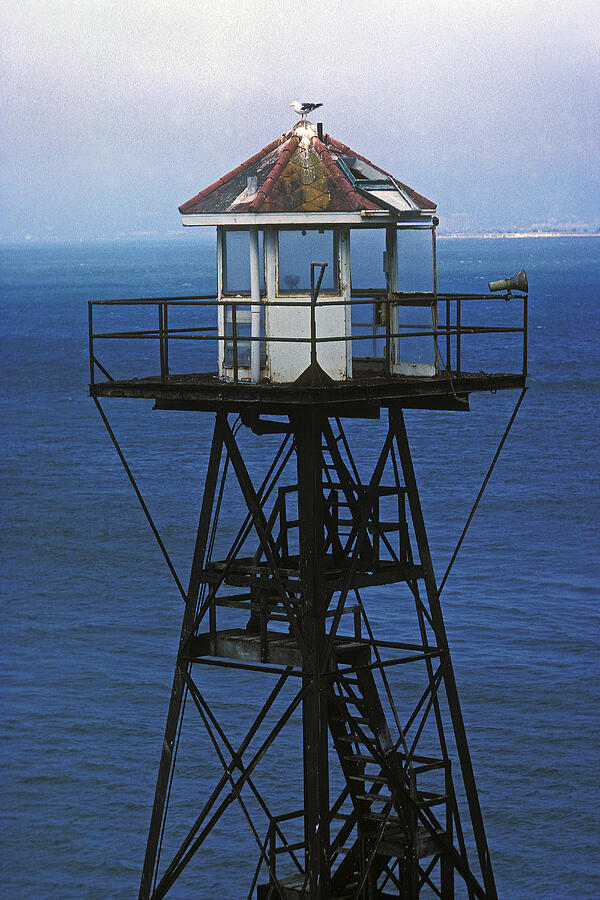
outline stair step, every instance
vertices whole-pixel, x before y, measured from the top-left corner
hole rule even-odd
[[[379,765],[378,761],[372,756],[368,756],[363,754],[351,754],[343,756],[346,761],[372,763],[370,764]]]
[[[350,715],[346,717],[332,716],[330,720],[335,723],[340,724],[352,724],[357,725],[363,728],[368,728],[372,731],[370,720],[362,717],[356,717]]]
[[[335,738],[335,742],[348,743],[348,744],[357,743],[366,744],[366,741],[361,737],[357,735],[340,735]]]
[[[363,817],[368,821],[381,822],[385,822],[389,825],[398,826],[402,824],[398,816],[388,815],[384,813],[374,812],[370,812]]]
[[[364,708],[365,704],[364,698],[359,696],[353,697],[347,696],[345,695],[339,699],[346,704],[350,703],[360,709]]]
[[[350,775],[348,779],[362,782],[367,781],[377,784],[384,785],[388,786],[389,784],[387,777],[383,775],[373,775],[366,774],[362,775]]]
[[[391,802],[392,798],[391,795],[375,793],[370,793],[366,794],[357,794],[356,797],[359,800],[371,802],[387,803]]]

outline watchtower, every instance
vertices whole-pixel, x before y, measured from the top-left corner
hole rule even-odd
[[[404,408],[468,410],[470,392],[515,389],[526,390],[527,280],[502,282],[498,294],[441,293],[437,289],[435,204],[305,120],[180,207],[184,225],[217,228],[217,296],[90,302],[90,390],[149,519],[149,514],[99,400],[112,397],[151,398],[158,409],[213,413],[214,428],[188,588],[184,590],[171,566],[184,601],[182,626],[139,899],[164,897],[232,803],[239,803],[259,847],[252,883],[232,885],[228,896],[312,900],[426,896],[496,898],[496,889],[403,414]],[[185,698],[201,718],[224,772],[171,857],[157,870]],[[239,671],[252,673],[265,700],[241,745],[234,748],[203,690],[202,671],[216,666],[235,694]],[[302,772],[303,795],[274,810],[256,779],[259,764],[297,713],[302,715],[302,745],[295,760]],[[157,344],[156,365],[132,376],[130,352],[100,360],[99,345],[132,348],[139,338]],[[238,522],[227,521],[228,552],[214,554],[225,543],[219,515],[224,494],[233,481],[244,499]],[[357,439],[359,420],[369,420],[369,449]],[[501,370],[511,340],[519,362]],[[98,330],[98,318],[110,312],[111,330]],[[506,324],[507,298],[520,318]],[[265,438],[278,441],[276,451],[266,459]],[[259,822],[243,800],[248,794],[260,812]],[[474,307],[473,321],[464,322],[463,305]],[[207,886],[198,883],[198,897],[209,897]],[[497,308],[502,324],[488,323]],[[127,328],[115,329],[118,314]]]

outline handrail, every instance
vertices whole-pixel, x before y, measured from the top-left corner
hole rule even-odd
[[[326,299],[320,294],[318,303],[319,307],[330,306],[369,305],[375,297],[380,302],[388,302],[394,305],[418,305],[411,301],[421,301],[428,305],[436,301],[445,300],[455,301],[459,299],[470,300],[524,300],[528,295],[519,294],[481,293],[481,294],[458,292],[448,293],[438,292],[436,296],[433,292],[394,292],[390,299],[387,291],[376,289],[366,291],[353,289],[350,296],[356,299]],[[215,295],[203,295],[202,296],[174,297],[134,298],[91,300],[87,302],[94,306],[154,305],[160,303],[167,303],[171,306],[185,306],[227,307],[233,304],[252,306],[249,296],[233,295],[219,301]],[[268,307],[311,308],[311,299],[295,299],[291,297],[285,300],[262,300],[262,305]]]
[[[246,375],[246,366],[240,362],[239,347],[249,347],[253,342],[309,344],[314,352],[318,344],[372,341],[374,356],[362,358],[383,360],[384,370],[389,371],[391,341],[413,338],[433,338],[437,361],[440,356],[440,341],[445,335],[446,359],[440,367],[451,375],[462,372],[462,338],[468,335],[523,334],[521,372],[527,375],[528,294],[469,293],[457,292],[394,292],[390,294],[384,289],[353,289],[349,300],[318,297],[318,307],[365,307],[373,309],[372,321],[352,323],[352,333],[318,336],[313,328],[310,336],[240,334],[239,309],[251,307],[251,298],[236,296],[220,300],[214,295],[94,300],[88,301],[88,326],[90,385],[94,385],[96,369],[111,380],[111,377],[96,355],[95,342],[102,340],[150,340],[158,342],[160,378],[165,380],[169,375],[169,344],[174,341],[212,341],[230,348],[234,381],[240,380],[240,369]],[[157,326],[151,328],[103,331],[94,330],[94,313],[97,307],[155,307],[157,311]],[[520,301],[523,305],[521,325],[485,325],[463,323],[463,302],[504,301]],[[168,322],[170,309],[224,308],[232,311],[225,330],[214,325],[202,324],[172,327]],[[428,307],[435,313],[431,328],[415,323],[403,322],[400,330],[392,328],[392,308],[416,309]],[[276,307],[314,309],[314,302],[309,298],[286,298],[262,303],[265,308]],[[446,318],[441,321],[437,313],[439,301]],[[382,354],[377,354],[377,346],[384,347]]]

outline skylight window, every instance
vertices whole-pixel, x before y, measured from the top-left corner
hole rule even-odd
[[[403,188],[390,176],[380,171],[364,160],[355,156],[340,156],[337,160],[338,166],[356,191],[367,194],[379,204],[395,213],[413,212],[417,208]]]
[[[396,185],[392,182],[391,178],[362,159],[352,156],[338,157],[338,164],[344,173],[355,186],[364,190],[375,188],[380,190],[385,189],[397,190]]]

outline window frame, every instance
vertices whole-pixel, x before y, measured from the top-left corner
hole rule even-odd
[[[276,296],[287,298],[296,296],[302,297],[310,296],[310,285],[305,289],[296,288],[288,289],[280,287],[280,233],[293,231],[301,233],[311,231],[321,233],[330,232],[333,236],[332,261],[332,269],[334,276],[334,283],[331,289],[320,288],[319,295],[334,297],[340,296],[340,239],[339,230],[335,225],[327,226],[294,224],[287,227],[276,227],[275,232],[276,272],[275,285]],[[328,260],[314,260],[318,261],[330,261]]]
[[[229,291],[227,284],[227,233],[245,233],[248,237],[248,243],[250,239],[250,229],[247,227],[233,227],[223,226],[221,232],[221,284],[222,288],[221,293],[223,297],[235,297],[239,296],[246,297],[251,297],[251,290],[250,283],[247,290]],[[266,297],[266,286],[267,280],[265,250],[265,232],[264,228],[259,228],[259,264],[260,296],[262,298]],[[260,261],[262,255],[262,266],[261,268]]]

